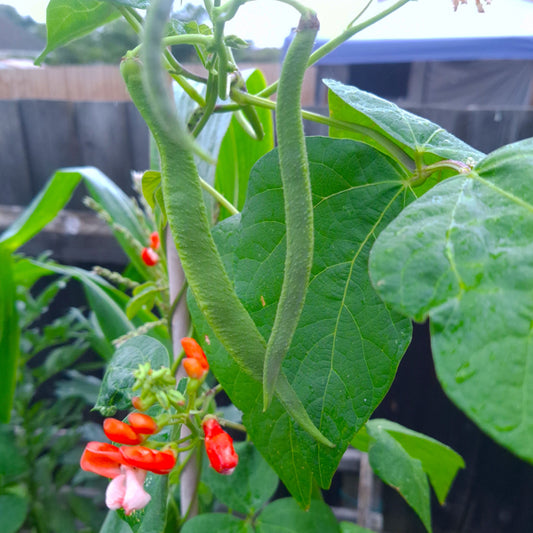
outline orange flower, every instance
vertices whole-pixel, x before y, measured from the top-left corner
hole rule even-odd
[[[204,431],[206,452],[211,465],[216,472],[226,475],[230,475],[234,470],[238,463],[238,456],[233,447],[233,441],[230,435],[223,430],[218,422],[215,418],[206,418],[202,425]]]
[[[157,424],[151,416],[145,414],[139,413],[131,413],[128,417],[128,421],[131,427],[135,433],[142,435],[151,435],[157,432]]]
[[[154,250],[158,250],[160,246],[160,239],[159,235],[157,231],[155,231],[150,234],[150,247]]]
[[[207,359],[203,350],[196,340],[186,337],[181,339],[181,343],[187,357],[183,361],[183,366],[188,376],[194,379],[201,379],[206,374],[209,369],[209,365]]]
[[[105,434],[111,441],[120,443],[121,444],[127,444],[131,445],[140,444],[142,441],[142,437],[134,431],[132,427],[125,423],[113,418],[105,418],[103,425],[103,429]]]

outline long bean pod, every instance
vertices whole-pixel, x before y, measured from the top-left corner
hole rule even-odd
[[[315,12],[309,11],[302,15],[298,28],[284,60],[279,82],[276,118],[280,167],[283,188],[286,232],[286,252],[284,276],[273,328],[268,342],[265,356],[263,377],[264,409],[268,407],[272,399],[283,360],[289,348],[303,308],[312,265],[314,244],[313,210],[308,161],[301,112],[301,92],[305,70],[319,26]]]
[[[169,225],[174,240],[190,287],[199,307],[213,331],[240,368],[257,381],[261,382],[266,343],[246,310],[237,296],[224,268],[221,258],[211,235],[208,218],[202,195],[198,173],[194,160],[189,134],[177,118],[166,90],[161,62],[160,43],[163,36],[163,29],[172,4],[171,0],[155,0],[148,11],[145,33],[145,66],[132,57],[128,57],[122,62],[121,70],[131,97],[153,135],[160,154],[162,185]],[[303,405],[284,375],[280,374],[275,394],[293,419],[318,442],[327,446],[334,446],[314,425]]]

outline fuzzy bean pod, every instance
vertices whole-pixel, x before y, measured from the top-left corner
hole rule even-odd
[[[312,265],[314,244],[313,209],[308,160],[301,114],[301,89],[307,64],[319,26],[315,12],[310,11],[302,14],[296,34],[286,54],[279,82],[276,119],[281,177],[283,185],[286,233],[286,252],[284,278],[273,327],[267,346],[263,374],[264,407],[265,411],[271,402],[284,358],[289,348],[303,308]]]
[[[212,236],[188,133],[177,118],[166,91],[161,61],[160,44],[171,4],[170,0],[155,0],[148,12],[145,33],[145,59],[150,62],[149,70],[143,74],[141,63],[133,57],[127,57],[122,61],[121,70],[131,97],[153,135],[160,154],[162,183],[169,226],[190,287],[199,307],[213,331],[240,368],[261,383],[266,344],[250,316],[238,298],[227,275]],[[280,374],[276,388],[276,395],[289,414],[318,442],[327,446],[334,446],[314,425],[300,400],[284,375]],[[154,98],[165,98],[167,103],[153,104]],[[160,120],[165,114],[165,122]]]

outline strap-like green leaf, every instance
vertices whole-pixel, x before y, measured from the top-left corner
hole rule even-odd
[[[10,419],[11,411],[15,389],[20,333],[18,321],[18,313],[16,307],[16,289],[13,270],[14,261],[10,251],[0,244],[0,422],[7,423]]]

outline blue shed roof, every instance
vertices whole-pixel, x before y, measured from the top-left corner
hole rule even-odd
[[[466,5],[460,5],[458,11],[454,13],[451,0],[420,0],[410,2],[384,19],[358,33],[317,63],[327,65],[429,61],[462,61],[493,59],[533,59],[533,0],[494,0],[485,9],[485,13],[478,13],[473,0]],[[374,9],[367,17],[389,6],[393,0],[380,0],[373,3]],[[326,25],[324,34],[319,34],[317,46],[324,44],[331,35],[332,28]],[[339,9],[344,1],[339,0]],[[290,41],[285,42],[285,50]]]

